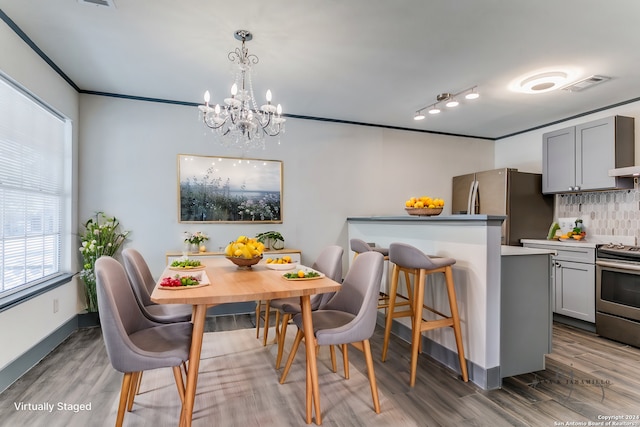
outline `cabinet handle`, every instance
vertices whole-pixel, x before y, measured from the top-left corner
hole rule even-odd
[[[578,191],[581,189],[579,188],[581,187],[577,186],[573,188],[576,190],[574,191]]]
[[[569,191],[573,191],[574,189],[574,187],[570,186],[569,189]]]

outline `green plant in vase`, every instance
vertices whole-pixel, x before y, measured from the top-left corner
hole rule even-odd
[[[79,249],[83,259],[83,268],[79,274],[85,285],[85,292],[88,312],[98,312],[95,271],[95,261],[104,255],[109,256],[114,256],[121,246],[129,233],[128,231],[120,231],[120,225],[118,220],[114,217],[107,216],[102,212],[97,212],[95,216],[86,221],[84,225],[84,231],[81,236],[81,245]]]
[[[273,250],[278,250],[284,248],[284,238],[281,233],[274,231],[269,231],[265,232],[256,234],[256,239],[267,247]]]

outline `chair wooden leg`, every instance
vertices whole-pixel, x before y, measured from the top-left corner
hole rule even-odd
[[[336,360],[335,347],[332,345],[329,346],[331,359],[332,367],[333,372],[336,373],[337,371],[337,365]]]
[[[266,346],[268,337],[270,314],[270,300],[267,300],[265,306],[265,320],[264,324],[263,341],[263,346]]]
[[[386,359],[389,340],[392,326],[393,318],[394,317],[389,314],[394,312],[395,306],[395,296],[397,291],[398,283],[399,271],[399,267],[394,264],[392,275],[391,285],[390,292],[391,297],[389,301],[389,309],[388,309],[385,321],[385,328],[383,345],[381,361],[382,359],[383,363]]]
[[[284,384],[285,381],[298,349],[304,335],[302,331],[298,330],[288,359],[286,363],[280,380],[280,384]]]
[[[255,317],[256,331],[256,339],[260,338],[259,337],[260,325],[261,314],[260,316],[261,310],[262,302],[261,300],[257,302],[256,307]]]
[[[345,378],[345,379],[349,379],[349,370],[348,349],[348,345],[346,344],[342,344],[341,347],[343,355],[344,374]]]
[[[378,415],[380,412],[380,408],[378,392],[374,369],[373,360],[371,352],[369,339],[362,342],[363,350],[365,357],[367,368],[370,385],[374,408],[374,410]]]
[[[135,390],[135,395],[138,395],[140,391],[141,384],[143,372],[140,372],[137,378]]]
[[[131,382],[133,373],[124,373],[121,389],[116,421],[116,427],[120,427],[122,426],[129,395],[131,388]]]
[[[415,383],[419,348],[420,348],[422,315],[422,309],[424,298],[424,292],[425,270],[419,270],[419,273],[414,284],[414,313],[412,331],[411,354],[410,386],[414,387]]]
[[[136,393],[136,388],[138,384],[140,378],[141,372],[133,372],[131,378],[130,389],[128,393],[127,408],[127,412],[131,412],[134,400]]]
[[[451,314],[453,321],[453,326],[459,358],[461,373],[463,381],[468,383],[468,375],[463,345],[458,308],[451,266],[447,266],[445,269],[445,276],[448,293]]]
[[[174,366],[172,368],[178,391],[179,396],[182,403],[184,403],[185,389],[184,381],[182,376],[182,372],[180,366]]]
[[[278,351],[276,361],[276,369],[279,369],[281,364],[286,336],[287,327],[289,322],[291,318],[291,314],[285,312],[282,317],[282,321],[280,330],[280,334],[278,338]]]

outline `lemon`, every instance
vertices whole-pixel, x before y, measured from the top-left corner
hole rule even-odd
[[[283,256],[283,258],[282,258],[284,262],[289,263],[291,262],[291,257],[289,256]]]
[[[305,274],[306,273],[302,270],[299,270],[297,274],[299,278],[304,278]]]
[[[269,258],[267,258],[266,261],[267,264],[269,264],[273,262],[273,259]]]
[[[422,208],[424,207],[424,203],[422,201],[418,201],[414,204],[414,208]]]
[[[243,252],[241,249],[236,249],[235,253],[234,251],[234,256],[238,256],[236,257],[242,256]]]

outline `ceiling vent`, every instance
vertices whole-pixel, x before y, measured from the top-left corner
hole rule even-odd
[[[561,89],[572,92],[578,92],[607,81],[611,79],[611,77],[609,77],[598,75],[593,75],[566,86]]]
[[[114,1],[115,0],[78,0],[79,3],[88,5],[93,6],[102,6],[111,8],[115,8],[116,7]]]

